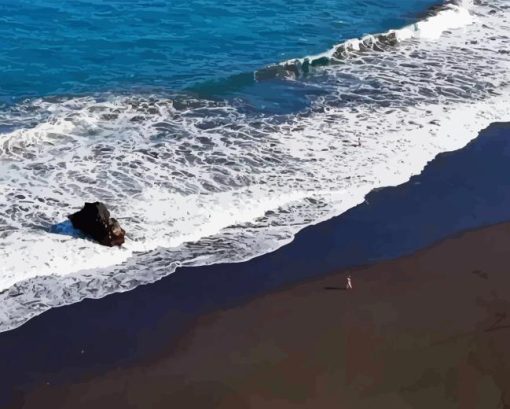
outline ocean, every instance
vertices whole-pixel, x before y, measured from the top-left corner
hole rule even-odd
[[[242,261],[270,252],[291,241],[296,233],[307,226],[332,218],[363,202],[372,189],[401,184],[422,170],[438,153],[462,148],[492,121],[510,121],[510,3],[505,0],[484,1],[380,0],[168,1],[112,0],[108,1],[0,0],[0,207],[0,332],[12,329],[48,309],[135,288],[171,274],[177,267]],[[123,248],[106,248],[91,242],[72,229],[66,217],[88,201],[104,201],[128,234]]]

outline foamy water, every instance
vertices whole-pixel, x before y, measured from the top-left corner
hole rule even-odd
[[[11,329],[50,308],[129,289],[157,280],[173,272],[177,266],[242,261],[273,250],[290,241],[300,229],[338,215],[364,201],[364,196],[374,188],[401,184],[422,170],[438,153],[462,148],[492,121],[510,121],[509,69],[510,65],[510,10],[506,1],[453,3],[418,23],[377,36],[346,42],[321,55],[300,60],[299,64],[325,57],[331,60],[327,66],[314,68],[309,75],[290,79],[327,91],[312,100],[311,108],[297,114],[279,115],[252,114],[240,103],[196,99],[183,95],[123,95],[105,94],[75,98],[32,99],[0,111],[0,125],[9,125],[9,130],[0,134],[0,201],[0,291],[0,331]],[[66,216],[87,201],[104,200],[129,234],[123,248],[104,248],[82,237],[65,223]],[[398,44],[389,44],[381,39],[394,37]]]

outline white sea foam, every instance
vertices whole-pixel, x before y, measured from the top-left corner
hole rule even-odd
[[[305,112],[286,116],[251,116],[229,104],[181,97],[104,95],[76,98],[28,101],[15,107],[16,115],[10,110],[0,111],[0,123],[10,123],[15,129],[0,135],[0,200],[3,211],[0,217],[0,291],[0,332],[15,327],[49,308],[127,290],[170,274],[178,266],[245,260],[284,245],[302,228],[337,215],[362,202],[372,188],[401,184],[420,171],[438,153],[461,148],[492,121],[510,120],[509,70],[510,66],[509,9],[504,1],[453,5],[414,25],[396,31],[400,43],[385,52],[373,50],[353,54],[339,65],[324,67],[303,81],[315,82],[328,91]],[[129,234],[124,248],[103,248],[79,236],[64,222],[68,213],[79,208],[83,202],[99,199],[107,203]]]
[[[398,40],[407,40],[411,38],[416,38],[432,40],[436,40],[440,38],[442,34],[448,30],[454,29],[466,26],[473,23],[474,19],[469,10],[473,5],[473,0],[463,0],[457,4],[451,3],[436,14],[430,17],[416,23],[394,31]]]

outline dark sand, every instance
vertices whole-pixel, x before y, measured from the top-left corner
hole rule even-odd
[[[483,244],[493,233],[469,233],[472,243],[454,242],[394,263],[380,264],[355,272],[353,293],[334,288],[344,286],[343,268],[378,262],[406,255],[463,231],[510,220],[510,125],[497,123],[481,133],[478,139],[461,151],[440,155],[418,176],[402,186],[378,190],[368,195],[367,202],[332,220],[303,230],[292,243],[277,251],[244,263],[181,269],[159,282],[127,292],[48,311],[20,328],[0,335],[0,407],[9,407],[157,407],[196,408],[230,407],[286,407],[343,408],[372,407],[482,408],[501,407],[501,380],[506,368],[498,348],[506,329],[485,332],[498,317],[497,301],[509,288],[501,273],[507,264],[503,254],[490,254],[509,244],[504,225],[493,227],[496,243]],[[480,260],[449,256],[444,253],[446,246],[469,257],[480,256]],[[460,388],[462,376],[472,383],[464,393]],[[459,336],[453,348],[448,340],[453,336]],[[444,350],[432,343],[443,339]],[[481,401],[472,398],[472,393],[479,394]],[[454,402],[465,398],[464,406]]]
[[[462,408],[510,408],[510,222],[464,234],[402,259],[353,270],[354,290],[344,291],[345,273],[338,273],[259,298],[242,306],[202,317],[173,345],[158,358],[124,370],[113,370],[77,385],[59,386],[44,385],[25,397],[25,408],[115,408],[120,407],[155,408],[313,408]]]

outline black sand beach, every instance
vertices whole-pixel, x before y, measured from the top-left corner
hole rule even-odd
[[[411,325],[415,342],[405,343],[405,357],[413,367],[413,358],[422,354],[421,336],[432,341],[457,334],[494,317],[479,317],[458,308],[447,307],[458,299],[476,301],[476,288],[486,281],[483,274],[495,274],[501,291],[508,288],[503,266],[510,259],[496,243],[510,244],[508,225],[493,227],[442,243],[423,252],[417,251],[459,233],[510,220],[510,124],[494,124],[463,150],[440,155],[418,176],[398,187],[381,189],[369,195],[365,203],[334,219],[302,231],[292,243],[274,252],[244,263],[180,269],[159,282],[125,293],[51,310],[15,330],[0,334],[0,361],[1,407],[80,407],[76,397],[81,396],[84,407],[128,407],[127,396],[133,397],[132,407],[159,407],[156,401],[146,405],[148,396],[166,396],[160,407],[281,407],[330,407],[342,395],[331,393],[346,361],[331,359],[333,351],[349,332],[340,332],[339,308],[356,308],[357,314],[369,305],[368,320],[385,314],[385,306],[392,297],[396,300],[392,314],[404,317],[406,305],[414,311],[422,310],[425,318],[436,300],[459,324],[450,328],[441,317],[441,308],[431,311],[438,321],[407,318],[387,333],[371,326],[351,324],[345,328],[360,329],[352,341],[372,340],[358,351],[365,353],[379,344],[387,346],[409,335],[405,330]],[[403,405],[404,369],[397,365],[394,383],[387,382],[381,392],[378,381],[393,361],[380,362],[376,368],[361,355],[348,365],[357,376],[341,379],[361,382],[350,389],[348,408],[377,403],[377,399],[362,401],[362,396],[392,396],[394,400],[379,401],[397,408]],[[509,371],[504,367],[483,377],[469,369],[458,369],[458,377],[434,373],[415,373],[411,401],[452,379],[466,375],[484,398],[493,399]],[[490,407],[491,401],[470,402],[470,395],[462,389],[447,386],[444,393],[429,394],[428,408],[450,397],[443,407]],[[342,288],[346,269],[362,265],[373,266],[355,270],[355,290],[347,296],[360,298],[351,307]],[[264,367],[263,374],[270,374],[271,362],[281,361],[282,354],[290,359],[275,379],[246,375],[250,368]],[[307,343],[300,344],[299,333],[308,334],[314,321],[322,324],[314,328],[314,338],[322,340],[310,356],[303,355]],[[447,277],[450,271],[463,278],[467,270],[474,281],[465,287]],[[321,383],[313,396],[309,395],[310,373]],[[275,328],[286,329],[292,336],[282,341]],[[406,255],[413,255],[392,264],[378,263]],[[460,358],[444,370],[471,362]],[[498,404],[508,405],[510,399],[502,393]],[[446,293],[433,286],[443,279]],[[231,380],[244,374],[243,386]],[[496,287],[489,288],[480,296],[487,298]],[[171,356],[183,366],[173,369]],[[376,299],[386,297],[378,312]],[[432,362],[438,362],[434,350],[430,350]],[[182,375],[180,384],[169,382]],[[122,394],[128,384],[132,394]],[[423,368],[423,362],[416,360],[416,368]],[[501,342],[483,338],[481,342]],[[366,290],[356,289],[363,282]],[[221,345],[229,345],[228,351],[222,350]],[[220,371],[225,377],[212,375]],[[303,379],[293,377],[302,372]],[[309,371],[316,364],[316,371]]]

